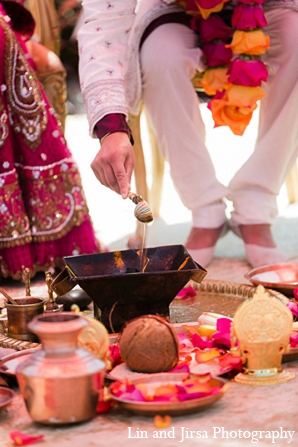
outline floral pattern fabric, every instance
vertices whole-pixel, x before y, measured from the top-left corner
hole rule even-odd
[[[54,110],[47,100],[33,69],[30,64],[30,60],[23,42],[11,29],[10,20],[1,8],[0,13],[0,179],[0,276],[6,277],[21,278],[23,267],[30,267],[32,277],[36,271],[58,266],[63,256],[97,252],[100,248],[92,227],[78,169],[67,146]]]

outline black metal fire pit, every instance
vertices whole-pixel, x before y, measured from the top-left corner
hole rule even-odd
[[[59,296],[68,292],[77,284],[88,294],[100,311],[99,319],[107,328],[109,332],[119,332],[125,323],[131,319],[141,315],[152,314],[169,317],[169,305],[181,289],[191,280],[200,283],[208,272],[193,260],[183,245],[173,245],[145,249],[146,265],[142,270],[139,250],[128,250],[88,255],[73,256],[64,258],[65,268],[53,281],[52,288]]]

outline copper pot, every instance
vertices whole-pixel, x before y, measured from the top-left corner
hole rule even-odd
[[[37,334],[42,344],[42,348],[17,367],[16,372],[18,383],[29,413],[33,420],[40,423],[53,425],[77,423],[93,418],[96,414],[96,409],[99,396],[103,386],[105,367],[105,363],[77,345],[77,337],[80,330],[88,324],[87,320],[80,315],[70,312],[49,313],[37,316],[27,325],[31,331]]]

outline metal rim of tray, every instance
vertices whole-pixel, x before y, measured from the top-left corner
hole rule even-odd
[[[224,294],[246,299],[251,299],[257,287],[252,285],[245,284],[239,283],[229,282],[218,280],[204,280],[199,284],[192,281],[192,285],[197,292],[201,292],[213,294]],[[14,349],[18,351],[34,348],[40,346],[40,344],[29,341],[23,341],[14,339],[9,337],[2,333],[0,333],[0,347]],[[271,289],[265,289],[270,295],[280,299],[285,303],[289,301],[288,298],[279,292]]]

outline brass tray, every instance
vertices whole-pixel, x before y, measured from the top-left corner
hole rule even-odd
[[[217,394],[199,398],[187,400],[182,402],[144,402],[130,401],[122,399],[113,395],[110,396],[118,403],[120,407],[138,415],[151,416],[155,416],[156,414],[163,415],[178,416],[196,412],[214,403],[220,399],[228,389],[229,385],[226,381],[217,377],[211,379],[214,386],[220,386],[221,388]],[[162,382],[180,384],[181,382],[188,374],[174,373],[164,374],[152,374],[147,379],[143,378],[132,380],[132,383],[138,384],[153,385],[156,383],[161,384]]]
[[[230,282],[225,282],[218,280],[204,280],[200,284],[194,283],[191,284],[197,293],[195,297],[185,299],[175,298],[170,306],[170,319],[171,323],[185,323],[197,320],[200,315],[204,312],[212,312],[221,314],[232,318],[240,304],[246,300],[252,298],[257,286],[246,284],[241,284]],[[290,300],[278,291],[268,289],[269,296],[280,299],[285,304]]]
[[[271,288],[280,292],[289,297],[294,297],[293,290],[298,287],[298,262],[286,262],[284,263],[276,264],[259,267],[251,270],[244,275],[252,284],[257,285],[262,284],[266,288]]]
[[[196,297],[184,299],[175,298],[170,306],[170,319],[178,331],[181,323],[197,322],[198,317],[204,312],[212,312],[221,314],[233,318],[234,315],[239,305],[246,300],[252,298],[257,286],[228,282],[217,280],[203,280],[200,284],[194,283],[192,285],[197,292]],[[293,348],[283,355],[283,363],[298,360],[298,348]],[[276,290],[266,289],[269,295],[280,300],[286,304],[289,300],[286,296]]]

